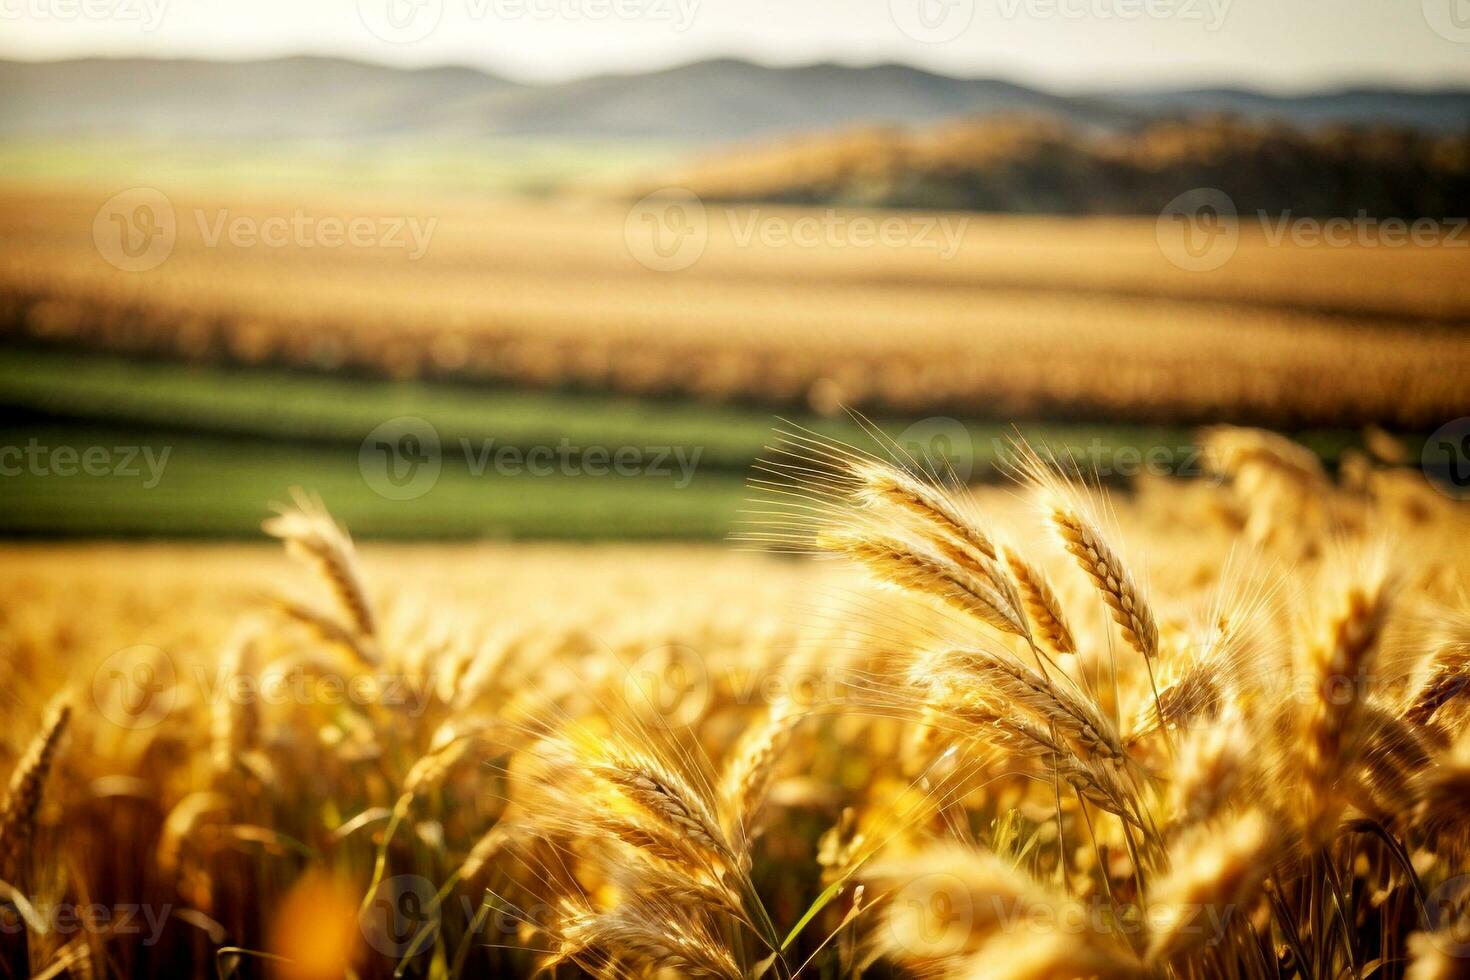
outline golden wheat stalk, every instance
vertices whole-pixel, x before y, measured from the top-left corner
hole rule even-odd
[[[997,548],[988,531],[964,514],[960,506],[944,491],[898,468],[884,464],[861,462],[853,466],[853,475],[861,485],[856,498],[862,502],[887,504],[919,533],[925,545],[954,566],[978,578],[1000,596],[1008,618],[1026,629],[1025,607],[1016,584],[1002,566]]]
[[[507,822],[499,822],[479,837],[457,870],[457,879],[470,883],[476,882],[496,856],[516,838],[517,828]]]
[[[1077,653],[1077,647],[1060,601],[1044,573],[1013,548],[1006,546],[1003,551],[1007,567],[1022,596],[1027,614],[1036,633],[1057,654]]]
[[[1439,710],[1454,700],[1467,697],[1467,690],[1470,686],[1470,640],[1453,640],[1442,644],[1431,659],[1425,679],[1406,705],[1405,720],[1417,725],[1429,725]]]
[[[770,785],[776,763],[790,741],[792,730],[800,719],[786,699],[773,703],[760,723],[749,728],[742,734],[727,763],[721,778],[721,796],[732,812],[732,824],[741,830],[731,836],[750,835],[756,825]]]
[[[383,659],[372,638],[358,634],[342,625],[334,618],[308,606],[283,597],[276,597],[273,604],[287,617],[304,625],[322,641],[345,650],[363,665],[369,667],[378,667]]]
[[[27,851],[27,847],[34,830],[34,822],[41,803],[46,783],[54,764],[71,715],[71,706],[65,699],[58,699],[49,709],[39,732],[34,736],[12,772],[4,799],[0,804],[0,866],[7,880],[15,875]]]
[[[1076,508],[1058,504],[1051,508],[1050,518],[1064,546],[1101,595],[1130,645],[1150,662],[1158,658],[1159,632],[1153,612],[1118,555]]]
[[[734,866],[740,865],[735,850],[721,828],[708,801],[679,775],[650,756],[621,745],[613,745],[599,758],[588,761],[588,770],[614,788],[655,822],[667,828],[675,837],[688,842],[711,857]]]
[[[697,919],[655,899],[641,898],[607,912],[580,912],[565,919],[559,929],[562,939],[561,947],[548,966],[569,960],[585,964],[590,954],[601,953],[605,956],[634,962],[651,973],[663,970],[676,971],[678,975],[705,980],[740,980],[742,974],[728,951],[717,943]]]
[[[576,824],[578,830],[590,836],[605,836],[658,860],[677,866],[707,868],[710,864],[710,851],[698,841],[663,822],[651,820],[642,815],[599,810],[579,819]]]
[[[285,542],[288,553],[316,570],[323,578],[359,636],[375,636],[375,616],[364,586],[352,540],[345,530],[332,519],[319,500],[296,491],[294,507],[284,508],[277,516],[264,521],[263,528],[267,533]]]
[[[997,550],[989,535],[972,520],[966,517],[952,499],[940,489],[895,467],[871,462],[858,462],[853,467],[853,475],[861,486],[856,495],[859,500],[871,503],[886,503],[931,529],[930,539],[943,550],[952,552],[952,557],[962,562],[975,553],[993,562],[997,560]],[[965,546],[958,548],[945,544],[946,540]]]
[[[820,535],[818,547],[846,556],[864,567],[880,581],[906,591],[940,600],[1007,634],[1028,638],[1029,631],[1018,602],[998,589],[995,580],[972,573],[950,560],[903,539],[875,533],[852,532]]]
[[[939,716],[955,719],[970,730],[974,736],[1019,759],[1028,759],[1041,766],[1048,776],[1055,775],[1064,780],[1090,803],[1138,827],[1142,827],[1136,791],[1123,777],[1114,763],[1079,754],[1067,743],[1054,736],[1052,727],[1024,715],[1005,711],[993,701],[981,697],[951,693],[933,703]]]
[[[1381,564],[1376,564],[1335,593],[1335,605],[1319,624],[1305,651],[1305,669],[1313,694],[1300,714],[1298,735],[1303,759],[1303,813],[1310,837],[1317,838],[1329,831],[1343,801],[1343,776],[1352,766],[1362,741],[1357,723],[1364,713],[1369,681],[1392,591]]]
[[[599,777],[592,759],[602,757],[601,747],[581,746],[580,741],[562,737],[544,739],[526,753],[531,767],[528,791],[518,795],[531,817],[530,825],[547,837],[619,841],[662,861],[704,868],[710,866],[710,849],[702,846],[679,826],[650,816],[644,808],[629,800],[613,783]]]
[[[32,975],[31,980],[51,980],[64,974],[70,980],[90,980],[95,975],[92,963],[92,951],[85,937],[79,937],[68,942],[58,950],[50,963],[44,968]]]
[[[655,895],[674,906],[691,909],[704,909],[730,915],[748,926],[749,920],[737,894],[725,885],[723,879],[712,879],[686,862],[649,859],[644,849],[626,846],[605,850],[606,873],[628,895]]]
[[[1114,767],[1075,756],[1059,754],[1049,760],[1059,776],[1088,802],[1099,808],[1116,816],[1139,830],[1145,830],[1143,813],[1138,802],[1135,790]]]
[[[1358,784],[1351,793],[1353,803],[1388,826],[1400,818],[1405,801],[1411,799],[1414,779],[1432,764],[1432,749],[1421,728],[1379,704],[1370,701],[1359,724],[1364,733],[1359,761]]]
[[[1159,731],[1186,729],[1200,719],[1208,720],[1217,713],[1224,699],[1219,666],[1209,658],[1194,659],[1177,678],[1160,687],[1156,698],[1148,698],[1139,707],[1126,741],[1131,745]]]
[[[1112,725],[1087,696],[1069,689],[1013,659],[981,650],[949,651],[941,662],[973,680],[977,698],[1029,713],[1038,724],[1052,728],[1074,745],[1074,753],[1121,763],[1126,757],[1122,744]]]
[[[418,796],[437,788],[455,765],[461,760],[475,742],[472,735],[459,735],[448,739],[419,758],[410,768],[404,779],[403,793],[412,796]]]
[[[250,750],[256,743],[260,726],[259,707],[254,697],[247,692],[236,691],[237,679],[250,679],[254,677],[256,636],[254,625],[247,625],[232,638],[221,658],[219,676],[224,680],[211,706],[211,761],[216,777],[223,778],[230,775],[244,752]]]

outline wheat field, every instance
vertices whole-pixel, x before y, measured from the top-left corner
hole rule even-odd
[[[5,968],[14,976],[1074,978],[1461,977],[1467,960],[1470,773],[1466,513],[1379,440],[1328,475],[1309,451],[1263,431],[1217,428],[1204,434],[1211,473],[1194,481],[1150,479],[1109,500],[1041,450],[1017,447],[1014,486],[971,495],[882,439],[854,448],[794,430],[779,435],[751,478],[752,510],[731,546],[357,545],[309,493],[285,504],[262,530],[283,545],[6,545],[0,568],[0,654],[6,666],[4,764],[11,774],[0,815]]]
[[[853,405],[875,415],[1023,418],[1106,416],[1117,420],[1198,423],[1226,418],[1289,427],[1375,422],[1404,429],[1431,428],[1469,409],[1461,379],[1470,368],[1463,249],[1452,244],[1333,247],[1278,243],[1253,219],[1243,220],[1236,249],[1222,267],[1198,273],[1170,264],[1151,219],[1018,217],[704,205],[699,230],[702,253],[685,269],[650,267],[637,209],[599,199],[495,200],[385,194],[369,201],[334,194],[189,189],[170,191],[177,241],[158,267],[135,272],[109,265],[93,236],[94,219],[116,189],[47,185],[0,189],[0,236],[13,246],[0,255],[0,332],[7,340],[237,363],[362,371],[386,377],[435,377],[786,407]],[[270,247],[223,232],[232,221],[254,230],[300,213],[310,219],[382,221],[383,241],[357,247],[323,247],[310,238]],[[895,222],[890,240],[850,232],[853,221]],[[417,247],[402,223],[413,219],[421,230]]]

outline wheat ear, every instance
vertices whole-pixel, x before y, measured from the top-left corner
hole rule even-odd
[[[1400,816],[1404,802],[1411,799],[1414,779],[1431,765],[1432,757],[1431,747],[1419,727],[1379,704],[1369,703],[1360,727],[1366,732],[1359,761],[1358,786],[1353,798],[1358,807],[1389,826]]]
[[[0,866],[8,879],[16,874],[17,867],[26,854],[28,843],[33,833],[35,817],[39,808],[47,779],[52,769],[71,714],[70,703],[60,699],[49,710],[41,729],[33,738],[13,770],[0,811]]]
[[[324,642],[340,647],[348,652],[364,666],[375,667],[381,663],[381,654],[372,638],[358,634],[342,625],[334,618],[308,606],[283,597],[275,597],[274,604],[284,615],[306,626]]]
[[[1307,644],[1306,669],[1315,694],[1301,715],[1300,739],[1304,758],[1304,814],[1311,837],[1327,832],[1341,802],[1341,780],[1359,746],[1357,723],[1367,696],[1362,688],[1370,674],[1389,600],[1389,586],[1380,573],[1372,573],[1361,581],[1353,581],[1336,595],[1336,605],[1321,624],[1317,635]]]
[[[264,522],[263,527],[267,533],[282,540],[289,554],[314,568],[324,579],[358,635],[372,637],[376,632],[375,617],[363,583],[352,541],[346,531],[331,518],[319,500],[296,492],[294,507],[284,509],[276,516]]]
[[[755,826],[766,797],[776,763],[790,741],[792,731],[799,719],[789,702],[782,700],[773,704],[763,720],[743,733],[728,761],[721,778],[722,797],[733,814],[732,823],[741,828],[747,837]]]
[[[1075,753],[1121,763],[1126,757],[1118,734],[1089,698],[1077,695],[1014,659],[979,650],[950,651],[943,661],[972,679],[979,699],[1025,711],[1039,724],[1053,728],[1075,746]]]
[[[1219,666],[1211,659],[1196,659],[1174,680],[1160,687],[1157,697],[1146,701],[1139,707],[1127,740],[1130,745],[1159,731],[1188,728],[1196,719],[1213,715],[1219,710],[1223,695]]]
[[[881,581],[901,589],[938,599],[986,623],[1001,632],[1028,638],[1029,631],[1018,601],[1002,592],[994,579],[975,574],[950,560],[906,540],[881,534],[852,532],[820,535],[817,546],[844,555],[862,566]]]
[[[636,962],[651,974],[663,970],[674,970],[678,975],[705,980],[739,980],[742,974],[727,950],[714,941],[706,928],[693,917],[649,900],[640,900],[603,913],[587,912],[569,917],[560,928],[562,947],[548,966],[567,960],[582,962],[590,951],[602,951],[604,955]]]
[[[211,761],[217,777],[224,778],[234,771],[237,759],[256,744],[260,725],[259,708],[253,697],[234,697],[233,686],[236,678],[252,678],[255,668],[255,636],[252,628],[248,627],[232,639],[221,659],[220,676],[226,680],[211,707]]]
[[[1003,549],[1006,565],[1019,590],[1032,625],[1039,637],[1058,654],[1076,653],[1077,647],[1060,602],[1047,578],[1041,570],[1028,562],[1019,552],[1008,546]]]
[[[679,776],[647,755],[621,747],[615,747],[608,754],[589,764],[588,770],[615,788],[646,815],[709,856],[731,864],[739,864],[734,851],[706,800]]]
[[[991,699],[957,693],[967,686],[962,683],[957,685],[941,685],[950,692],[932,702],[937,715],[949,717],[983,734],[977,737],[1019,758],[1031,759],[1064,780],[1089,802],[1141,828],[1135,791],[1123,780],[1116,764],[1079,754],[1054,734],[1054,729],[1021,713],[1003,710]]]
[[[164,871],[171,874],[177,873],[181,867],[185,844],[206,815],[212,813],[226,813],[230,807],[230,799],[215,791],[196,791],[184,797],[168,812],[160,832],[156,853],[157,864]]]
[[[642,849],[626,847],[608,849],[605,855],[608,876],[629,894],[657,895],[664,901],[681,908],[705,908],[731,915],[747,925],[751,924],[736,892],[727,887],[724,880],[712,878],[686,862],[673,862],[659,859],[651,861]]]
[[[1428,675],[1407,706],[1404,718],[1415,725],[1428,725],[1439,710],[1451,701],[1465,696],[1470,684],[1470,641],[1461,640],[1444,643],[1436,652],[1430,664]]]
[[[1063,505],[1051,509],[1051,520],[1064,546],[1092,582],[1110,609],[1114,620],[1121,628],[1128,643],[1151,663],[1158,656],[1159,638],[1158,628],[1150,606],[1145,600],[1122,561],[1091,524],[1075,509]]]
[[[860,500],[886,503],[928,525],[942,538],[948,538],[965,546],[965,550],[954,549],[956,558],[974,552],[993,562],[997,560],[997,551],[994,543],[986,532],[965,516],[947,494],[922,480],[891,466],[864,462],[853,466],[853,473],[861,485],[857,495]],[[947,551],[951,549],[940,544]]]

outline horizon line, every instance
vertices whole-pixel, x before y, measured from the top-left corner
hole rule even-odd
[[[1048,94],[1070,96],[1106,94],[1225,91],[1288,98],[1371,90],[1418,94],[1470,93],[1470,80],[1415,83],[1358,76],[1302,87],[1265,87],[1238,80],[1197,81],[1124,87],[1086,86],[1060,86],[1024,80],[1014,75],[990,74],[964,75],[891,58],[868,61],[827,59],[781,63],[738,54],[716,55],[682,61],[642,71],[602,71],[560,79],[519,78],[488,67],[453,60],[413,65],[349,55],[311,51],[231,57],[184,54],[170,55],[101,53],[32,57],[0,49],[0,62],[35,65],[86,62],[139,62],[247,65],[289,61],[332,61],[407,73],[442,71],[465,71],[524,88],[549,88],[611,78],[639,78],[671,73],[702,65],[729,63],[770,71],[797,71],[816,68],[837,68],[857,71],[896,68],[955,81],[1008,84]]]

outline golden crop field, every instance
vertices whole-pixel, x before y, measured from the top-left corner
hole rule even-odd
[[[0,657],[6,668],[3,760],[11,775],[0,816],[5,966],[11,976],[343,977],[459,976],[1112,978],[1460,976],[1470,915],[1470,750],[1468,513],[1410,469],[1357,455],[1331,480],[1310,453],[1269,433],[1222,428],[1208,433],[1211,479],[1149,481],[1110,503],[1036,455],[1021,455],[1022,484],[973,496],[947,486],[915,462],[793,435],[780,439],[752,488],[766,502],[742,538],[804,555],[743,554],[724,547],[362,546],[306,496],[265,527],[286,545],[5,544],[0,562]]]
[[[1217,269],[1195,272],[1170,262],[1153,219],[1012,217],[705,205],[682,211],[593,200],[504,201],[386,194],[370,201],[323,194],[175,191],[165,199],[176,239],[155,267],[137,270],[111,240],[139,211],[108,212],[111,189],[41,185],[0,191],[0,332],[13,339],[241,362],[358,369],[394,377],[427,375],[775,405],[853,406],[879,414],[1021,417],[1098,415],[1137,421],[1257,420],[1279,426],[1348,425],[1371,421],[1409,429],[1431,427],[1467,411],[1470,305],[1462,249],[1444,242],[1396,247],[1273,242],[1266,226],[1243,219],[1233,252]],[[341,245],[342,227],[352,217],[368,221],[358,247]],[[335,239],[320,237],[324,218],[338,223]]]

